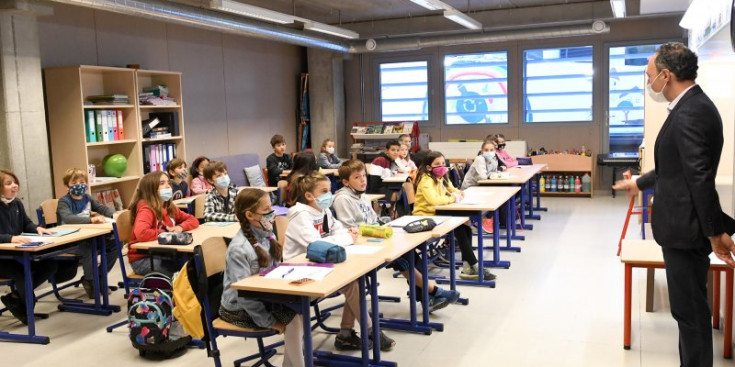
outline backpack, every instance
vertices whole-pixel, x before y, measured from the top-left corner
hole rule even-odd
[[[192,281],[196,282],[196,271],[193,262],[187,261],[184,265],[173,283],[173,297],[175,301],[175,306],[173,310],[173,314],[182,325],[187,333],[195,338],[200,339],[205,335],[201,317],[202,307],[195,291],[196,286]]]
[[[174,322],[173,313],[173,301],[170,294],[173,288],[169,277],[159,273],[149,273],[141,282],[138,288],[132,290],[128,298],[129,337],[134,347],[139,350],[141,356],[145,356],[146,352],[161,353],[168,356],[187,345],[191,340],[190,336],[173,340],[170,336],[171,329]]]

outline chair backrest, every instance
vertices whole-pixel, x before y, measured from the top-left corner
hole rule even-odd
[[[227,249],[227,245],[223,237],[210,237],[201,244],[201,250],[204,267],[207,277],[223,272],[225,269],[225,261]]]
[[[279,180],[277,184],[278,192],[278,203],[279,205],[283,205],[287,198],[286,197],[286,189],[288,186],[288,181],[284,180]]]
[[[194,216],[198,219],[203,220],[204,218],[204,209],[206,198],[206,194],[201,194],[195,199],[194,204]]]
[[[286,232],[288,224],[288,220],[287,216],[276,216],[275,222],[277,241],[281,246],[285,246]]]
[[[262,171],[263,178],[266,184],[266,186],[270,186],[270,183],[268,179],[268,174],[267,167],[264,167],[261,169]]]
[[[122,243],[126,243],[129,242],[132,232],[131,214],[130,210],[127,209],[120,212],[115,220],[115,224],[117,229],[118,240]]]
[[[40,214],[38,219],[39,225],[47,226],[56,225],[58,222],[57,213],[58,203],[58,199],[47,199],[40,204],[41,211],[38,213]]]
[[[413,205],[415,201],[415,193],[413,183],[409,182],[407,182],[402,185],[404,194],[405,196],[406,204],[411,205]]]

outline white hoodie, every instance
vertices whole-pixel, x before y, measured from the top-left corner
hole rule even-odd
[[[333,217],[331,210],[319,210],[305,204],[297,203],[288,210],[287,218],[289,223],[286,232],[286,237],[283,255],[284,260],[288,260],[306,252],[307,247],[310,243],[321,240],[333,243],[343,247],[353,244],[353,240],[347,228],[340,222]],[[324,224],[325,214],[328,222],[328,233],[324,229]]]

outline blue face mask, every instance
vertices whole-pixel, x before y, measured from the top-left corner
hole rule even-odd
[[[317,205],[320,209],[324,210],[329,208],[332,204],[333,196],[331,192],[327,192],[319,196],[316,200]]]
[[[173,192],[171,188],[165,188],[159,190],[159,197],[162,201],[166,202],[170,200],[173,196]]]
[[[231,181],[229,177],[226,173],[225,175],[218,177],[215,181],[215,185],[220,189],[224,189],[228,187],[229,187]]]
[[[82,196],[86,193],[87,189],[88,188],[86,184],[81,183],[71,186],[69,189],[70,194],[77,197]]]
[[[496,153],[493,151],[489,151],[487,152],[483,152],[482,155],[486,160],[491,160],[496,157]]]

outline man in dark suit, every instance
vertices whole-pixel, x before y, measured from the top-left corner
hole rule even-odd
[[[710,307],[708,303],[706,286],[710,252],[714,251],[717,256],[731,266],[735,266],[731,253],[735,250],[735,245],[726,231],[731,225],[731,219],[722,212],[715,186],[715,180],[723,143],[722,121],[714,104],[695,82],[697,74],[697,56],[682,43],[666,43],[659,47],[646,68],[648,94],[655,100],[668,101],[669,114],[657,137],[654,149],[655,169],[635,180],[618,181],[613,188],[627,190],[630,196],[641,190],[655,188],[652,215],[652,227],[654,238],[662,247],[665,262],[671,312],[679,327],[679,347],[681,367],[712,367],[713,359]]]

